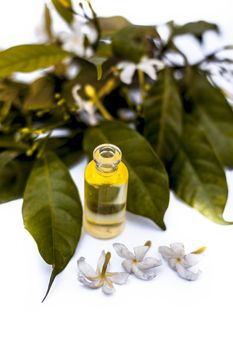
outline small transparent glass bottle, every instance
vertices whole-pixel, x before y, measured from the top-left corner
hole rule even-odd
[[[93,155],[93,159],[87,166],[85,170],[85,192],[84,215],[84,229],[92,235],[98,238],[111,238],[121,233],[124,228],[127,196],[128,178],[128,171],[126,166],[121,160],[123,155],[117,146],[110,144],[102,144],[95,148]]]

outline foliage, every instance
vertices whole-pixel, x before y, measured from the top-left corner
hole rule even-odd
[[[169,185],[178,197],[210,219],[220,224],[229,224],[222,217],[227,198],[227,186],[224,167],[233,168],[233,113],[230,97],[215,83],[213,72],[232,78],[232,60],[225,53],[233,48],[229,46],[204,56],[201,61],[191,64],[189,59],[179,47],[176,38],[186,34],[195,39],[201,49],[207,31],[219,33],[217,24],[201,21],[178,25],[173,22],[166,23],[169,34],[165,39],[157,26],[144,26],[134,25],[121,16],[105,18],[97,16],[89,0],[79,4],[78,8],[74,7],[71,0],[52,0],[50,6],[45,6],[44,19],[45,42],[40,44],[15,46],[0,53],[0,204],[18,198],[23,198],[23,217],[25,226],[37,243],[40,254],[53,268],[48,292],[57,274],[63,270],[74,253],[80,237],[82,222],[82,209],[77,188],[69,174],[68,167],[78,163],[84,153],[91,156],[94,147],[98,144],[108,142],[118,145],[122,150],[130,174],[127,208],[130,212],[147,217],[160,227],[165,230],[164,217],[169,201]],[[71,31],[66,37],[55,32],[50,11],[52,5]],[[29,83],[18,82],[16,72],[31,72],[39,70],[38,79]],[[126,74],[133,76],[131,84],[122,83]]]

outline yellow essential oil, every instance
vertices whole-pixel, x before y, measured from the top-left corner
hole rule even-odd
[[[124,227],[125,220],[128,180],[128,171],[126,166],[121,160],[122,154],[119,148],[111,144],[102,144],[95,148],[93,155],[93,159],[87,166],[85,170],[85,192],[84,215],[84,227],[87,232],[98,238],[111,238],[121,233]]]

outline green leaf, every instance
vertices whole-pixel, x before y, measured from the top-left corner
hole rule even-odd
[[[11,74],[17,72],[31,72],[40,69],[49,67],[54,65],[60,62],[70,55],[70,53],[66,52],[58,47],[50,45],[35,44],[33,45],[28,45],[16,46],[8,49],[4,51],[0,52],[0,77],[6,77]]]
[[[163,218],[168,205],[169,197],[169,191],[167,174],[162,163],[145,138],[138,133],[121,122],[112,121],[103,123],[100,127],[92,128],[87,131],[84,137],[84,150],[91,156],[94,148],[99,144],[104,143],[112,143],[118,146],[122,151],[123,155],[123,159],[129,171],[129,185],[127,205],[127,209],[132,213],[150,218],[152,220],[163,229],[165,229]]]
[[[71,167],[78,163],[82,158],[84,154],[82,148],[83,132],[76,129],[75,135],[73,136],[69,135],[69,137],[52,137],[48,138],[45,142],[45,147],[46,151],[51,151],[55,152],[60,159],[65,163],[67,167]],[[37,141],[39,142],[43,142],[43,138]],[[42,145],[38,147],[43,147],[43,145]]]
[[[73,13],[72,1],[70,0],[52,0],[52,2],[57,11],[62,18],[69,24],[71,24],[73,21]]]
[[[10,102],[12,105],[14,101],[17,100],[19,92],[19,88],[10,83],[10,85],[7,81],[6,83],[2,82],[0,84],[0,101],[6,102]]]
[[[5,203],[22,197],[25,186],[31,167],[31,161],[26,161],[15,159],[19,154],[19,152],[13,150],[11,151],[3,151],[0,155],[0,203]]]
[[[101,57],[105,57],[107,58],[112,57],[112,46],[111,42],[104,40],[102,41],[100,41],[96,50],[96,54]]]
[[[189,205],[195,208],[207,217],[215,222],[222,224],[228,224],[222,217],[227,198],[227,185],[224,171],[211,145],[206,137],[204,132],[199,128],[197,123],[191,120],[190,117],[186,117],[186,120],[184,124],[181,144],[176,156],[170,172],[171,185],[176,194]]]
[[[202,20],[200,21],[194,22],[190,22],[180,26],[175,24],[172,22],[168,23],[172,31],[172,35],[174,36],[178,36],[188,34],[194,35],[198,40],[202,41],[204,33],[208,31],[213,31],[217,33],[219,33],[219,28],[216,24],[208,22]]]
[[[55,91],[55,85],[54,81],[51,77],[45,76],[36,80],[31,84],[29,93],[26,98],[24,104],[24,109],[29,110],[48,109],[52,109],[55,105],[55,101],[54,97]]]
[[[121,16],[113,16],[109,17],[99,17],[97,18],[100,26],[101,34],[104,36],[110,36],[116,32],[126,27],[131,24],[127,19]]]
[[[19,155],[19,152],[12,150],[6,150],[8,151],[4,151],[0,153],[0,172],[1,170],[1,169],[5,167],[5,166]]]
[[[216,152],[223,164],[228,167],[233,168],[233,111],[231,106],[230,106],[220,90],[216,87],[210,84],[206,77],[202,74],[194,73],[194,77],[191,84],[189,93],[193,104],[193,113],[203,129]]]
[[[28,180],[24,195],[23,210],[23,216],[25,228],[29,231],[37,243],[39,251],[43,259],[53,267],[49,285],[45,297],[46,297],[56,276],[65,268],[74,253],[80,237],[82,222],[82,209],[78,191],[66,167],[53,152],[49,152],[44,154],[43,158],[37,160]]]
[[[23,151],[27,151],[28,147],[29,146],[25,143],[21,141],[15,139],[15,135],[14,134],[10,134],[6,135],[0,134],[0,148],[4,149],[9,149],[14,151],[17,150]]]
[[[151,144],[159,156],[165,163],[169,162],[177,150],[182,129],[182,106],[178,91],[170,69],[164,69],[159,75],[158,79],[154,84],[149,92],[148,96],[145,99],[143,107],[144,111],[145,124],[144,135]]]
[[[156,38],[160,38],[158,33],[156,31],[154,26],[149,26],[129,25],[113,34],[112,39],[112,48],[115,55],[121,58],[136,62],[140,60],[142,56],[147,55],[151,52],[152,47],[154,47],[152,41]]]
[[[48,38],[49,42],[51,42],[55,39],[54,38],[52,27],[52,19],[50,11],[47,5],[45,3],[44,12],[44,28]]]
[[[0,82],[0,101],[2,101],[3,102],[0,108],[0,123],[4,123],[8,118],[12,107],[21,108],[22,104],[22,100],[24,96],[28,89],[27,85],[22,83],[6,80],[4,81]]]

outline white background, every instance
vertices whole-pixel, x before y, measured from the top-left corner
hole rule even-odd
[[[45,264],[40,257],[33,239],[24,229],[21,214],[21,200],[1,205],[0,210],[0,319],[1,323],[0,348],[5,350],[16,349],[32,350],[63,349],[162,349],[207,349],[215,348],[227,350],[233,347],[232,333],[233,295],[232,277],[233,227],[214,224],[195,211],[171,196],[170,205],[165,218],[167,232],[160,231],[148,220],[128,214],[126,228],[122,235],[113,240],[101,241],[87,235],[83,235],[75,255],[64,272],[58,276],[45,304],[40,303],[46,289],[50,273],[50,267]],[[148,256],[156,254],[159,245],[180,241],[184,243],[188,252],[204,245],[209,247],[201,260],[200,267],[203,272],[199,280],[195,282],[189,282],[182,280],[164,264],[155,280],[148,282],[136,280],[132,275],[127,285],[117,287],[116,295],[105,297],[100,290],[87,290],[77,281],[76,259],[82,255],[94,266],[102,249],[112,251],[112,265],[115,270],[121,269],[120,262],[112,248],[112,242],[122,242],[131,247],[143,244],[147,240],[154,242]],[[210,36],[211,43],[217,47],[223,42],[233,43],[233,30],[231,1],[223,0],[218,2],[198,0],[191,2],[178,0],[174,1],[132,1],[128,0],[106,1],[97,0],[92,2],[100,15],[121,14],[128,16],[132,21],[139,23],[162,23],[171,19],[181,22],[200,19],[215,21],[222,25],[223,37],[219,43],[215,36]],[[1,48],[36,40],[34,30],[40,22],[43,0],[1,0],[0,23],[0,44]],[[233,220],[233,172],[227,172],[230,193],[225,214],[226,219]],[[85,161],[72,170],[72,175],[83,198],[83,172],[85,165]]]

